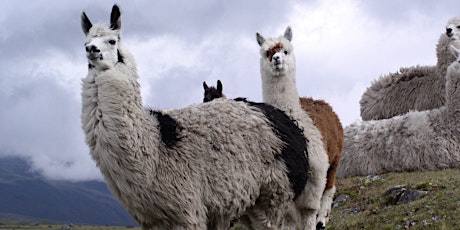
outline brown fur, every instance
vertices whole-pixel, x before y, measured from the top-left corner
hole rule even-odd
[[[267,51],[267,57],[269,58],[270,62],[272,61],[272,57],[283,48],[282,44],[279,42],[277,43],[271,48]]]
[[[341,156],[344,144],[343,128],[337,115],[333,110],[331,106],[326,102],[322,100],[314,100],[311,98],[307,98],[301,97],[300,102],[302,109],[306,111],[309,115],[313,121],[315,125],[319,130],[322,134],[323,142],[329,158],[329,162],[330,166],[327,173],[327,177],[326,190],[332,188],[335,184],[336,173],[337,169]]]

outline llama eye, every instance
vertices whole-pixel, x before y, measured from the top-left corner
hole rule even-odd
[[[287,49],[286,51],[285,49],[284,54],[287,55],[288,53]]]
[[[266,53],[266,54],[267,59],[270,55],[270,52],[268,50]]]
[[[456,28],[460,29],[460,25],[456,27]]]
[[[116,44],[116,41],[114,40],[109,40],[109,42],[108,40],[109,44],[114,45]]]

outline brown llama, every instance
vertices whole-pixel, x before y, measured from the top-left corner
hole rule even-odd
[[[335,192],[335,183],[337,170],[344,145],[344,139],[343,128],[338,116],[329,104],[323,100],[315,100],[310,97],[307,98],[303,97],[299,97],[302,109],[307,112],[322,135],[324,145],[328,155],[330,167],[328,168],[325,192],[331,194],[324,194],[323,199],[327,197],[331,200]],[[320,212],[330,213],[330,207],[325,207],[321,206]],[[322,209],[326,208],[326,210]]]
[[[322,199],[332,199],[328,202],[331,202],[336,189],[335,186],[336,174],[344,144],[343,128],[338,116],[329,104],[323,100],[315,100],[310,97],[300,97],[299,99],[302,109],[307,112],[321,133],[323,143],[328,155],[330,165],[327,172],[327,180],[324,194]],[[222,84],[219,79],[217,86],[217,90],[215,87],[208,87],[205,82],[203,83],[205,91],[204,94],[204,102],[212,101],[217,98],[221,98],[222,92]],[[320,211],[323,215],[321,216],[328,216],[330,212],[330,205],[322,205]],[[320,203],[326,202],[325,200]]]

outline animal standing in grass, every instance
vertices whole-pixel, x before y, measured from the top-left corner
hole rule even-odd
[[[310,98],[300,97],[300,102],[302,109],[306,111],[310,116],[314,123],[319,129],[321,133],[324,146],[328,154],[330,165],[327,174],[327,181],[325,191],[322,198],[320,213],[323,214],[317,216],[325,219],[317,221],[323,223],[327,223],[331,207],[333,197],[336,189],[335,186],[336,173],[344,143],[343,132],[343,128],[337,115],[329,104],[323,100],[315,100]],[[214,90],[207,90],[205,87],[204,98],[208,102],[221,97],[213,91],[215,90],[221,92],[223,91],[211,86]],[[222,83],[218,80],[218,86],[222,89]]]
[[[324,228],[327,222],[335,190],[335,173],[343,145],[343,131],[339,119],[327,103],[300,97],[300,104],[296,84],[296,71],[295,58],[291,41],[293,35],[289,26],[282,37],[274,38],[265,38],[257,32],[256,37],[257,41],[260,46],[260,64],[262,81],[263,101],[281,109],[291,115],[303,129],[308,140],[311,182],[307,189],[306,195],[296,200],[296,215],[288,215],[285,220],[286,227],[295,229],[295,224],[300,214],[300,224],[302,229]]]
[[[445,105],[436,109],[421,111],[414,111],[388,119],[357,122],[345,128],[345,145],[338,171],[338,177],[345,177],[360,176],[390,172],[400,172],[434,170],[460,167],[460,64],[459,51],[454,47],[450,46],[457,60],[448,67],[446,77]]]
[[[446,33],[441,34],[436,48],[437,58],[437,66],[417,66],[406,68],[401,68],[398,72],[383,76],[373,82],[371,86],[366,89],[360,101],[361,116],[363,120],[376,120],[390,118],[395,116],[404,114],[412,110],[416,110],[420,111],[438,108],[444,105],[445,101],[445,76],[448,66],[456,59],[448,48],[453,45],[460,49],[460,41],[457,36],[460,31],[460,19],[456,18],[450,18],[446,27]]]
[[[243,215],[249,218],[253,229],[276,229],[287,208],[293,205],[293,199],[302,196],[309,177],[308,168],[307,142],[300,128],[282,111],[266,104],[231,100],[224,100],[165,111],[154,111],[143,107],[135,60],[121,45],[121,15],[118,6],[114,4],[110,18],[110,27],[100,23],[93,25],[84,12],[81,16],[81,25],[86,37],[85,47],[89,66],[88,74],[82,83],[82,125],[91,154],[113,194],[144,229],[228,229],[231,220]]]

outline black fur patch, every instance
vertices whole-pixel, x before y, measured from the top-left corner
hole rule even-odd
[[[124,57],[120,54],[119,50],[117,50],[118,62],[124,63]]]
[[[281,157],[285,162],[288,172],[288,176],[295,195],[294,199],[296,199],[302,192],[307,183],[308,178],[309,164],[308,165],[307,139],[304,137],[303,130],[298,127],[297,122],[293,120],[285,113],[281,110],[274,107],[268,104],[262,103],[257,103],[248,101],[244,98],[237,98],[234,100],[246,102],[249,105],[257,108],[262,111],[271,123],[272,128],[278,137],[282,140],[284,144]]]
[[[174,148],[176,144],[180,141],[179,132],[183,129],[178,124],[176,120],[175,120],[170,116],[159,111],[151,110],[150,108],[150,114],[156,117],[158,121],[158,125],[160,130],[161,138],[165,145],[169,148]]]

